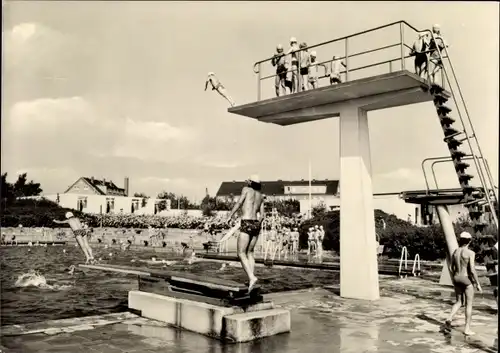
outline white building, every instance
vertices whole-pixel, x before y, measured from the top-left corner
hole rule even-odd
[[[75,209],[85,213],[92,213],[96,214],[103,213],[110,213],[115,214],[119,213],[128,214],[156,214],[160,212],[160,204],[163,203],[163,208],[170,211],[170,200],[164,200],[129,196],[129,178],[124,178],[124,188],[120,188],[110,180],[99,180],[92,177],[79,177],[63,194],[51,194],[42,196],[46,199],[56,202],[62,207]]]

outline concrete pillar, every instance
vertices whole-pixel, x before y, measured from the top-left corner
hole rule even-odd
[[[340,280],[342,297],[358,299],[373,300],[379,299],[378,264],[377,265],[376,246],[375,223],[374,217],[369,132],[367,117],[367,112],[354,105],[348,104],[340,111],[340,217],[340,258],[341,275]]]
[[[436,210],[445,236],[447,247],[447,252],[446,256],[449,264],[450,262],[450,258],[454,251],[458,248],[458,244],[453,225],[449,212],[447,205],[437,205]]]

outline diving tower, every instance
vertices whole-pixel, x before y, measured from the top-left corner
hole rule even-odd
[[[345,70],[341,72],[342,83],[330,85],[328,72],[319,77],[319,88],[303,91],[299,74],[298,92],[273,98],[262,99],[262,81],[270,78],[274,79],[276,75],[263,76],[263,69],[270,66],[271,58],[257,62],[254,66],[254,71],[257,75],[257,101],[229,108],[228,112],[264,122],[285,126],[330,118],[340,118],[340,196],[341,200],[340,239],[340,288],[342,297],[369,300],[379,299],[374,212],[372,197],[372,171],[368,119],[368,111],[433,101],[445,131],[445,143],[456,148],[454,138],[462,133],[466,138],[473,137],[465,131],[457,131],[449,128],[454,119],[442,119],[451,109],[444,105],[447,99],[456,95],[444,89],[446,70],[441,76],[440,85],[430,84],[430,77],[422,78],[409,71],[406,67],[413,67],[413,58],[410,54],[411,44],[420,32],[428,32],[433,39],[431,30],[420,31],[403,20],[336,39],[306,48],[316,50],[319,57],[331,57],[335,54],[345,65]],[[438,193],[433,202],[442,206],[438,209],[450,252],[456,247],[456,239],[452,240],[454,234],[451,222],[444,212],[447,202],[456,203],[466,196],[469,203],[471,197],[478,200],[476,188],[472,189],[462,182],[466,176],[459,177],[462,190],[457,193]],[[374,48],[369,45],[373,42],[372,36],[366,39],[366,43],[360,51],[352,51],[351,44],[357,39],[379,33],[387,42],[394,38],[393,43],[384,43]],[[338,50],[328,53],[328,45],[337,46],[340,44],[344,55],[340,57]],[[386,54],[386,58],[375,62],[371,58],[375,52]],[[353,64],[363,58],[369,63],[357,65]],[[464,165],[459,165],[457,172],[463,172]],[[447,53],[440,59],[450,59]],[[332,59],[320,63],[329,65]],[[482,159],[474,157],[475,162]],[[456,151],[449,147],[452,154]],[[268,85],[274,84],[268,80]]]

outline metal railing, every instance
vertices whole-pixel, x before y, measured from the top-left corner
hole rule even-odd
[[[341,37],[304,48],[300,48],[292,52],[297,55],[298,67],[293,70],[288,66],[286,73],[296,73],[297,79],[297,92],[302,91],[302,85],[300,72],[301,66],[301,53],[307,51],[335,43],[344,42],[344,56],[339,56],[334,59],[317,62],[316,66],[324,66],[326,69],[326,64],[330,64],[337,60],[344,61],[345,69],[338,72],[345,77],[345,81],[349,81],[349,74],[358,71],[382,65],[388,65],[388,72],[393,72],[393,64],[399,62],[402,70],[406,68],[405,60],[413,56],[405,54],[406,49],[412,50],[412,47],[406,44],[404,36],[406,27],[416,33],[426,32],[417,29],[405,21],[398,21],[389,24],[366,30],[350,35]],[[349,42],[354,38],[385,29],[395,27],[399,30],[399,42],[390,44],[384,46],[353,53],[349,52]],[[393,48],[400,47],[400,56],[386,60],[379,61],[356,67],[350,65],[350,59],[364,55]],[[261,85],[262,81],[279,76],[275,73],[270,75],[262,76],[262,70],[263,64],[269,63],[269,65],[275,56],[259,61],[254,64],[254,71],[257,75],[257,98],[259,102],[262,97],[262,89]],[[325,74],[318,77],[318,81],[329,77],[327,69]],[[292,55],[284,52],[283,55]]]
[[[494,204],[498,202],[498,196],[489,165],[483,156],[475,130],[473,126],[461,88],[455,73],[452,62],[449,55],[448,46],[443,42],[443,49],[430,50],[439,55],[433,59],[441,62],[439,70],[441,78],[441,86],[446,87],[450,92],[463,130],[458,134],[466,136],[460,142],[466,141],[471,153],[461,159],[468,160],[473,160],[480,182],[485,193],[485,200],[491,210],[494,210]],[[449,157],[426,158],[422,163],[422,169],[424,169],[423,164],[429,160],[435,160],[432,165],[432,169],[435,164],[454,160]],[[437,43],[436,38],[433,32],[429,30],[425,30],[420,33],[428,33],[434,43]],[[427,57],[427,70],[428,82],[432,82],[429,70],[429,54]],[[491,214],[498,229],[498,219],[495,211]],[[460,100],[463,105],[463,112],[458,102],[456,91],[458,91]],[[450,69],[451,75],[448,74],[444,59],[446,59]],[[426,179],[426,185],[429,190],[425,170],[423,175]],[[433,171],[433,176],[437,188],[437,182]]]

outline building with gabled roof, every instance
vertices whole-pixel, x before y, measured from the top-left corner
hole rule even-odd
[[[309,208],[309,192],[311,192],[311,207],[323,202],[329,209],[335,209],[340,205],[339,188],[339,180],[311,180],[311,189],[309,186],[309,180],[301,180],[291,180],[262,181],[262,193],[266,195],[266,199],[270,201],[287,200],[295,199],[299,201],[301,205],[301,212],[306,212]],[[227,182],[223,182],[216,194],[217,200],[231,201],[235,201],[239,198],[242,188],[246,185],[246,181],[237,181]]]

